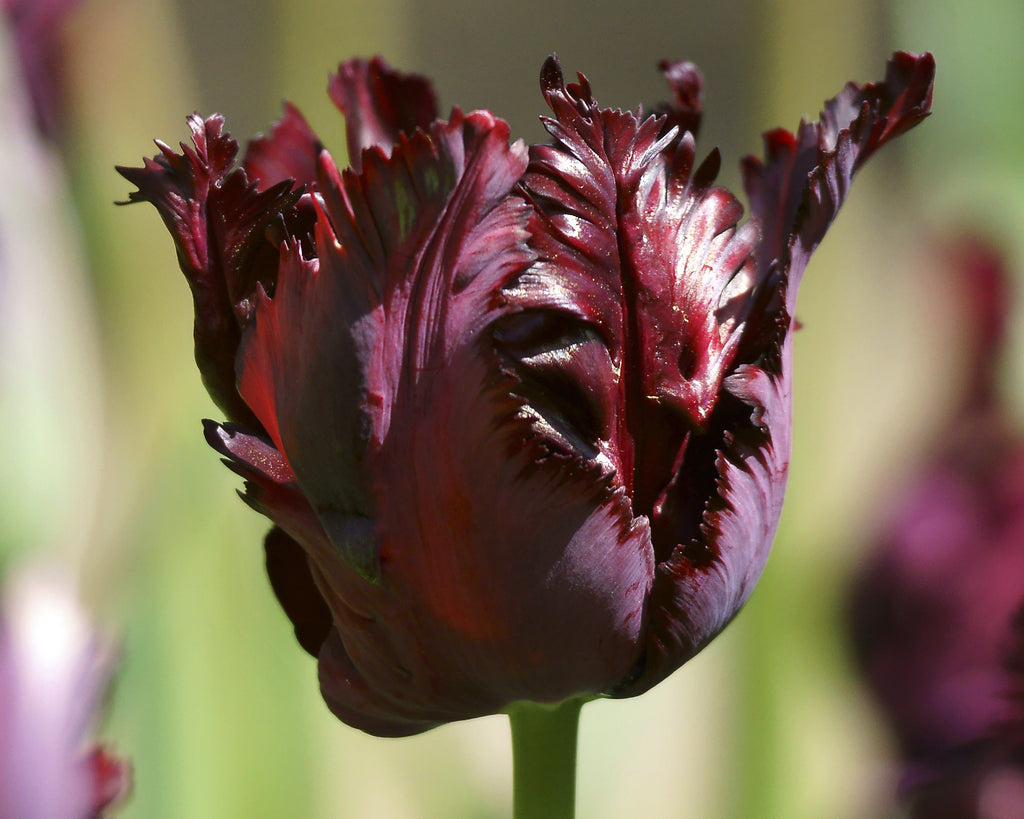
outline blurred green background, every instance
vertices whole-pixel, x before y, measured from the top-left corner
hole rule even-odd
[[[234,496],[239,483],[203,442],[199,418],[214,415],[192,362],[191,303],[168,237],[151,207],[114,208],[130,188],[112,169],[153,154],[152,137],[174,144],[185,137],[185,114],[221,110],[236,138],[252,137],[279,116],[282,98],[296,101],[335,155],[344,153],[342,122],[325,95],[327,73],[346,57],[381,52],[395,65],[433,77],[445,106],[491,108],[529,142],[542,139],[537,73],[546,54],[557,52],[567,72],[585,71],[603,105],[630,107],[666,97],[655,63],[663,56],[693,59],[706,74],[705,125],[698,145],[723,149],[723,184],[737,188],[739,157],[760,150],[760,131],[779,125],[792,129],[848,80],[881,80],[887,55],[896,48],[936,53],[938,73],[933,117],[873,160],[807,274],[798,309],[795,442],[788,499],[772,559],[747,609],[711,647],[655,690],[636,700],[595,702],[583,711],[579,781],[580,819],[626,816],[843,819],[893,815],[891,742],[855,676],[843,640],[844,587],[892,495],[935,435],[963,378],[958,319],[929,249],[937,237],[980,226],[1004,241],[1018,270],[1024,250],[1024,169],[1018,141],[1024,130],[1024,3],[1008,0],[965,4],[951,0],[726,0],[716,3],[533,0],[493,5],[471,0],[377,0],[83,0],[65,29],[69,109],[59,144],[68,188],[39,191],[30,180],[4,192],[7,207],[37,214],[34,257],[58,272],[26,277],[20,351],[4,354],[0,417],[5,456],[0,476],[0,554],[9,562],[37,550],[74,562],[89,606],[123,640],[124,656],[103,735],[135,761],[135,792],[123,817],[247,817],[503,817],[511,812],[511,755],[504,717],[446,726],[411,740],[375,740],[334,721],[319,698],[314,661],[299,649],[263,575],[261,539],[267,524]],[[1021,371],[1007,367],[1007,393],[1020,419],[1024,386]],[[1012,360],[1021,361],[1024,333],[1015,333]]]

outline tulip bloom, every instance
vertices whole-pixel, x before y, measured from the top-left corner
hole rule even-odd
[[[970,237],[944,249],[957,289],[957,306],[966,328],[965,361],[968,378],[959,406],[876,540],[875,549],[856,580],[851,598],[851,630],[861,668],[898,742],[905,769],[902,786],[917,803],[913,815],[1021,815],[1024,811],[1024,756],[1024,560],[1024,443],[998,394],[997,367],[1006,343],[1011,277],[1000,252],[987,242]],[[1013,767],[1017,785],[1009,790],[1016,806],[1001,812],[950,808],[952,797],[978,801],[989,775]]]
[[[318,658],[323,697],[341,720],[376,735],[409,735],[452,720],[492,713],[519,699],[553,703],[577,695],[633,696],[656,684],[706,645],[737,614],[763,569],[779,516],[790,451],[791,338],[796,290],[806,264],[846,195],[852,176],[875,150],[928,115],[934,66],[931,55],[896,54],[882,83],[848,87],[827,105],[821,122],[766,134],[766,160],[747,159],[742,168],[753,214],[742,226],[739,200],[714,184],[718,152],[697,163],[694,136],[700,117],[701,77],[690,63],[662,63],[675,100],[652,114],[599,108],[584,77],[567,85],[554,57],[540,73],[550,145],[510,144],[508,125],[485,110],[439,118],[429,82],[394,71],[379,59],[343,63],[328,90],[345,115],[350,167],[342,172],[294,107],[235,164],[237,145],[224,132],[221,117],[189,119],[194,147],[167,148],[142,168],[120,170],[138,189],[129,198],[155,204],[172,235],[194,297],[196,357],[208,390],[230,421],[207,424],[207,440],[246,481],[245,501],[276,523],[265,542],[270,580],[304,647]]]

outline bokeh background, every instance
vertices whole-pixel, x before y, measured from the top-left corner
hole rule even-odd
[[[0,135],[0,235],[16,233],[25,251],[0,281],[0,560],[8,567],[39,553],[73,567],[89,607],[123,644],[123,658],[102,734],[135,761],[135,795],[119,814],[127,818],[392,817],[504,817],[511,812],[511,755],[505,718],[493,716],[397,741],[369,738],[333,720],[319,698],[314,661],[301,651],[263,576],[261,538],[267,524],[234,497],[239,482],[203,443],[199,419],[215,413],[192,365],[191,302],[165,231],[151,207],[114,208],[130,188],[112,169],[152,154],[154,136],[173,144],[186,136],[185,114],[221,111],[239,139],[268,128],[286,97],[299,105],[336,156],[344,153],[342,122],[325,95],[327,75],[347,56],[383,53],[394,65],[433,76],[444,104],[491,108],[529,142],[542,139],[537,74],[545,55],[557,51],[567,72],[585,71],[601,103],[624,108],[666,97],[655,63],[665,55],[697,61],[707,78],[702,152],[721,146],[724,184],[737,188],[739,157],[760,150],[760,131],[779,125],[792,129],[848,80],[881,80],[887,55],[896,48],[935,52],[938,70],[933,117],[871,162],[808,272],[798,307],[795,444],[787,504],[770,563],[748,606],[721,638],[661,686],[637,700],[596,702],[585,707],[581,729],[579,817],[894,817],[892,744],[850,662],[843,621],[846,584],[902,483],[937,433],[964,378],[959,317],[934,249],[940,237],[978,228],[1002,242],[1016,271],[1024,261],[1024,104],[1024,5],[1017,0],[818,0],[770,0],[484,3],[472,0],[81,0],[62,26],[63,119],[55,141],[38,149]],[[1008,363],[1004,387],[1017,417],[1024,420],[1024,372]],[[5,94],[15,70],[10,39],[4,38]],[[1015,331],[1009,363],[1024,360],[1024,333]]]

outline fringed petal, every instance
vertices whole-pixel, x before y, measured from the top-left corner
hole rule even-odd
[[[338,73],[331,76],[328,89],[331,98],[345,116],[349,162],[354,171],[359,172],[362,166],[362,152],[369,147],[377,147],[389,154],[402,135],[411,135],[418,129],[426,129],[438,117],[436,97],[431,82],[420,75],[402,73],[393,69],[379,56],[369,60],[353,59],[339,65]]]
[[[658,65],[672,89],[674,98],[671,102],[657,107],[653,112],[657,116],[666,118],[662,128],[663,132],[676,127],[680,139],[686,131],[697,137],[702,117],[703,95],[703,77],[697,66],[690,62],[681,61],[661,60]]]
[[[726,379],[725,387],[734,402],[729,411],[734,418],[714,459],[718,485],[705,507],[699,535],[676,549],[668,559],[658,564],[649,603],[650,615],[645,658],[634,675],[613,693],[617,696],[634,696],[654,686],[698,652],[730,622],[750,595],[766,563],[782,507],[789,462],[791,422],[790,377],[773,375],[754,366],[742,365]],[[781,357],[789,361],[791,342],[788,337]]]
[[[742,171],[754,218],[762,223],[764,236],[758,256],[758,267],[765,270],[775,265],[779,275],[788,275],[786,308],[792,315],[797,289],[806,264],[845,200],[853,175],[881,146],[918,124],[930,113],[935,64],[931,54],[914,55],[898,51],[889,62],[884,82],[862,85],[849,83],[842,93],[826,103],[819,123],[803,121],[795,134],[779,129],[765,133],[765,159],[745,158]]]
[[[217,114],[204,121],[196,114],[188,119],[194,148],[182,143],[180,154],[158,141],[161,153],[140,168],[118,168],[119,173],[138,188],[129,194],[129,202],[148,201],[156,207],[176,243],[179,263],[192,291],[195,311],[195,357],[206,387],[216,404],[234,421],[254,427],[259,425],[235,389],[235,357],[257,283],[271,290],[277,275],[277,251],[265,236],[273,222],[292,216],[299,194],[285,181],[261,191],[251,183],[243,170],[234,166],[238,145],[223,129],[223,118]]]

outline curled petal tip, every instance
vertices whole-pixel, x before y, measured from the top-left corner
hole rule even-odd
[[[669,125],[678,125],[682,131],[696,132],[700,124],[703,100],[703,76],[695,64],[685,61],[661,60],[658,65],[674,93],[674,99],[671,104],[662,107],[655,113],[668,115]]]
[[[540,85],[542,92],[546,95],[564,88],[564,77],[557,55],[553,54],[548,56],[542,66],[540,74]]]
[[[426,129],[437,117],[437,99],[431,82],[423,76],[399,71],[393,68],[378,55],[370,59],[353,59],[340,64],[337,73],[329,78],[328,94],[345,116],[346,134],[350,162],[355,170],[360,170],[362,152],[371,147],[378,147],[387,154],[392,150],[403,134],[408,135],[419,129]]]

